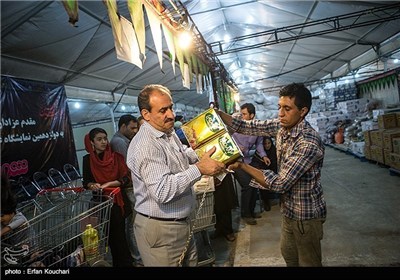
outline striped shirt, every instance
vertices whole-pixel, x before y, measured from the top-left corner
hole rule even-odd
[[[262,120],[243,121],[234,117],[232,128],[240,133],[254,135],[263,136],[269,134],[275,137],[276,141],[278,164],[278,173],[268,170],[263,170],[264,175],[264,179],[267,185],[266,189],[282,194],[281,197],[281,211],[283,215],[291,219],[298,220],[306,220],[326,217],[326,205],[321,184],[321,169],[323,164],[324,152],[324,146],[319,135],[310,125],[307,121],[303,120],[290,130],[280,128],[280,124],[279,119],[260,121]],[[262,188],[254,179],[250,182],[250,186]]]
[[[109,144],[114,152],[117,152],[124,156],[125,161],[126,159],[127,151],[129,146],[130,140],[124,135],[121,132],[117,131],[112,138]]]
[[[149,216],[161,218],[183,218],[188,217],[195,206],[196,200],[195,194],[192,188],[193,184],[201,178],[201,173],[195,164],[198,160],[197,156],[193,150],[182,145],[179,139],[174,131],[169,135],[154,128],[149,124],[146,121],[132,140],[129,146],[127,156],[127,165],[131,171],[135,198],[136,198],[135,211]]]
[[[243,154],[243,162],[250,164],[251,160],[252,160],[252,156],[250,152],[254,145],[256,150],[262,158],[266,156],[266,153],[263,144],[263,139],[262,137],[246,135],[238,133],[234,133],[233,132],[232,137],[240,147]]]

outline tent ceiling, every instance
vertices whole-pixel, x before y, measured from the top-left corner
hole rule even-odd
[[[257,93],[274,94],[280,86],[293,82],[302,82],[310,84],[321,79],[337,78],[368,64],[376,71],[393,68],[392,58],[400,58],[400,6],[398,2],[368,1],[300,1],[187,0],[181,2],[186,8],[192,20],[238,87],[242,102]],[[174,75],[168,57],[164,55],[163,70],[160,69],[148,23],[146,27],[146,59],[143,69],[116,59],[113,37],[106,9],[102,1],[79,1],[79,20],[75,28],[69,24],[67,15],[60,1],[1,1],[2,55],[2,74],[23,78],[65,84],[70,101],[85,100],[84,105],[79,110],[70,105],[71,118],[75,125],[110,118],[110,107],[117,117],[124,112],[121,108],[122,103],[127,107],[125,112],[137,111],[135,104],[137,94],[145,84],[160,83],[171,89],[179,112],[198,112],[208,106],[209,98],[207,94],[197,94],[194,82],[189,90],[183,88],[179,67]],[[354,18],[323,22],[311,26],[307,24],[329,18],[386,6],[398,4],[389,10],[366,13]],[[126,1],[118,1],[119,13],[130,20]],[[354,28],[361,22],[369,22],[364,26]],[[100,91],[89,93],[81,88]],[[316,33],[327,30],[333,31],[318,35]],[[225,43],[224,36],[230,36],[229,42]],[[371,23],[383,18],[384,22]],[[348,26],[347,30],[339,30],[344,26]],[[164,41],[163,49],[168,50]],[[288,27],[298,27],[289,31]],[[361,55],[363,59],[355,59]],[[120,101],[120,106],[114,106]]]

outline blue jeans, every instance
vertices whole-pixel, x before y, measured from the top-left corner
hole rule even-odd
[[[254,215],[255,205],[256,207],[257,193],[257,189],[250,186],[249,185],[250,182],[252,178],[249,174],[244,171],[240,169],[239,169],[235,171],[235,178],[239,183],[241,186],[241,216],[244,217],[251,217]]]
[[[125,228],[127,241],[129,248],[129,249],[134,260],[135,264],[143,265],[143,262],[140,255],[137,244],[134,232],[134,222],[136,215],[136,211],[134,210],[135,200],[134,196],[133,189],[127,189],[123,190],[125,191],[130,202],[131,202],[132,212],[126,219]]]

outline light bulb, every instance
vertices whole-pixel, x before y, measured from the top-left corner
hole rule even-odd
[[[180,33],[179,38],[179,45],[182,49],[186,49],[190,46],[192,41],[192,37],[189,33],[188,31],[184,31]]]

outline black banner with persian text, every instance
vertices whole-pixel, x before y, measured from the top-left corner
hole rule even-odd
[[[67,99],[64,86],[56,84],[25,80],[2,76],[1,81],[1,118],[0,123],[1,135],[0,139],[1,147],[1,169],[8,174],[10,178],[23,176],[30,177],[37,171],[43,171],[47,173],[48,169],[55,168],[62,171],[65,163],[69,163],[77,166],[76,153],[68,107]]]

